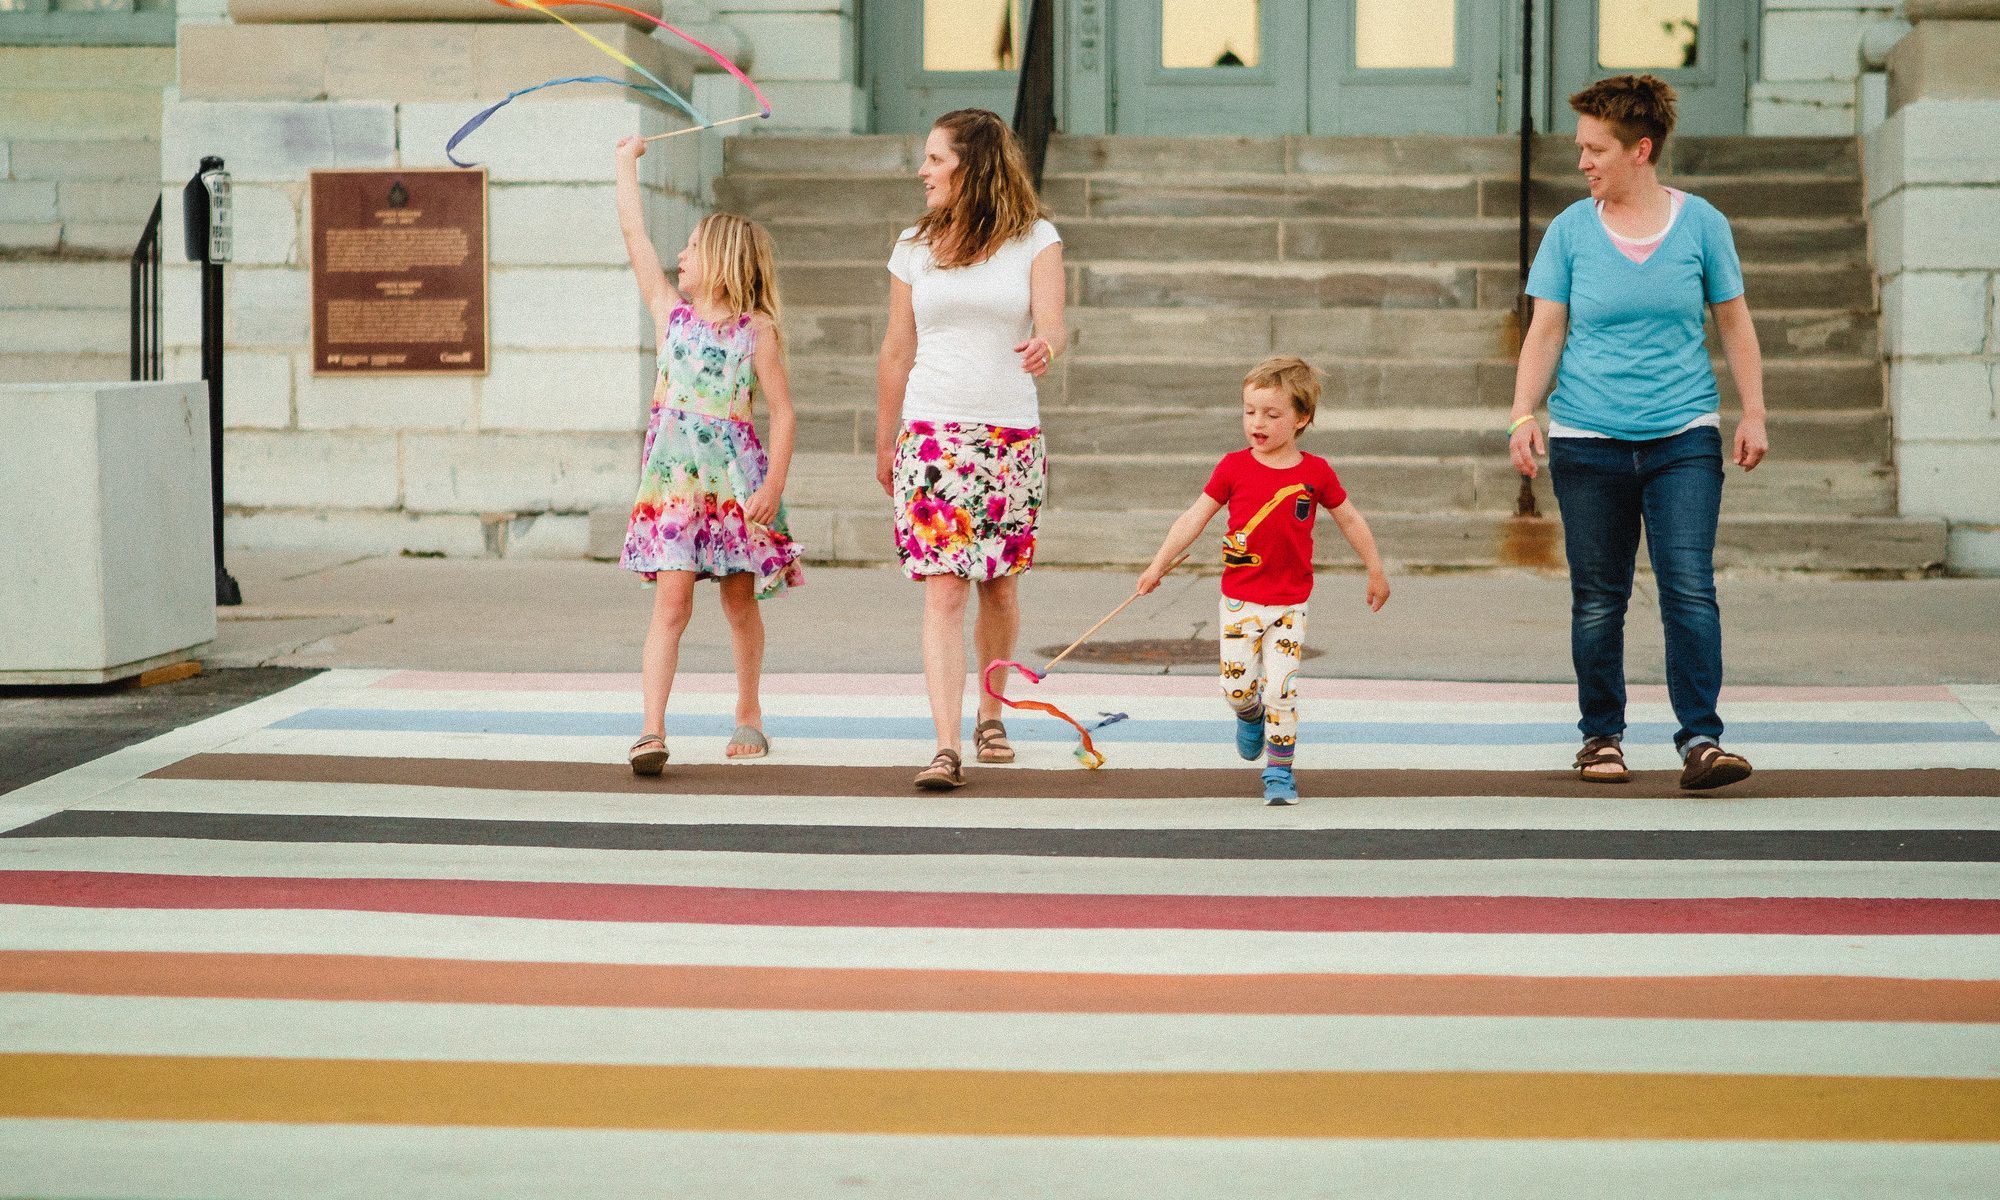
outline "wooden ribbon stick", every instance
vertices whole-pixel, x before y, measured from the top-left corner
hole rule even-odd
[[[659,134],[642,137],[641,141],[648,142],[685,135],[745,121],[766,118],[771,114],[760,112],[742,115]]]
[[[1012,668],[1031,684],[1038,684],[1062,661],[1141,596],[1136,589],[1131,595],[1047,663],[1041,672],[1037,672],[1014,660],[995,660],[987,665],[981,675],[983,689],[1008,708],[1045,712],[1069,724],[1079,732],[1080,744],[1074,755],[1089,769],[1098,769],[1107,759],[1094,745],[1091,735],[1092,730],[1123,719],[1125,714],[1104,714],[1107,719],[1093,726],[1087,727],[1055,705],[1039,700],[1012,700],[994,688],[992,677],[995,669]],[[1169,565],[1163,575],[1169,574],[1188,559],[1185,553]]]

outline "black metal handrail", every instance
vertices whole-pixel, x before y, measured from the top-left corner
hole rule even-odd
[[[1022,145],[1035,186],[1039,190],[1042,183],[1048,142],[1055,125],[1054,0],[1030,0],[1012,127]]]
[[[1533,114],[1534,86],[1533,64],[1534,8],[1536,0],[1523,0],[1521,7],[1521,64],[1519,90],[1519,158],[1518,235],[1518,319],[1520,333],[1525,336],[1533,309],[1525,290],[1530,266],[1532,164],[1535,133]]]
[[[163,378],[161,344],[161,241],[162,201],[157,198],[149,219],[131,257],[130,274],[130,378],[134,381],[157,381]]]

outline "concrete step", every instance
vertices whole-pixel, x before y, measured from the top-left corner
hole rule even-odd
[[[1925,574],[1944,560],[1946,523],[1932,518],[1816,516],[1725,516],[1719,524],[1715,563],[1722,569],[1802,570],[1886,575]],[[1376,510],[1367,514],[1373,532],[1392,571],[1502,567],[1562,568],[1561,522],[1551,517],[1528,518],[1472,513],[1404,513]],[[1121,566],[1137,571],[1149,560],[1179,510],[1092,509],[1052,506],[1040,515],[1036,563],[1042,566]],[[790,508],[791,527],[814,561],[893,562],[894,554],[886,503],[862,508]],[[1321,569],[1357,566],[1346,542],[1330,530],[1316,539],[1316,559]],[[602,526],[620,529],[625,513],[606,513]]]
[[[0,310],[45,309],[106,309],[126,312],[130,303],[130,264],[106,261],[51,261],[0,261]]]
[[[1146,218],[1071,218],[1062,223],[1066,261],[1077,263],[1103,260],[1276,262],[1441,263],[1501,266],[1517,262],[1517,229],[1513,220],[1501,218],[1345,218],[1152,217]],[[1754,218],[1733,223],[1741,257],[1755,264],[1795,262],[1823,265],[1866,265],[1866,225],[1859,216],[1816,219]],[[769,225],[782,264],[789,266],[863,261],[881,266],[904,224],[893,220],[782,220]]]
[[[1069,454],[1213,454],[1241,443],[1240,421],[1235,404],[1177,408],[1050,404],[1043,409],[1042,426],[1052,445]],[[1434,407],[1430,408],[1323,409],[1306,447],[1329,456],[1505,456],[1506,424],[1494,408]],[[1801,411],[1773,410],[1769,418],[1770,436],[1778,458],[1795,461],[1877,464],[1889,462],[1889,414],[1878,409]],[[873,399],[847,407],[801,394],[796,447],[801,453],[872,453],[875,418]]]
[[[1506,515],[1516,510],[1520,479],[1505,456],[1369,457],[1339,455],[1333,463],[1363,511],[1427,512],[1458,511]],[[1732,515],[1896,516],[1896,483],[1892,468],[1857,464],[1772,460],[1749,473],[1728,470],[1723,511]],[[1137,509],[1173,512],[1191,502],[1205,482],[1218,455],[1057,455],[1051,465],[1049,499],[1051,506],[1095,510]],[[870,456],[855,454],[800,454],[794,459],[787,485],[787,503],[795,507],[866,510],[882,502]],[[1532,484],[1539,512],[1557,511],[1546,470]]]
[[[1082,350],[1059,361],[1037,384],[1045,412],[1080,403],[1097,408],[1182,409],[1236,403],[1250,359],[1103,356]],[[1324,375],[1323,409],[1372,409],[1404,407],[1420,402],[1501,410],[1511,405],[1516,371],[1513,359],[1442,360],[1421,357],[1375,358],[1330,354],[1312,358]],[[1858,359],[1773,359],[1764,366],[1765,397],[1771,408],[1787,412],[1881,408],[1883,372],[1875,360]],[[876,390],[875,356],[798,356],[788,372],[794,394],[803,404],[872,407]],[[1734,408],[1738,402],[1733,382],[1719,361],[1716,366],[1724,407]]]
[[[1453,173],[1512,178],[1518,172],[1518,144],[1514,137],[1219,137],[1055,136],[1050,142],[1048,169],[1054,173],[1207,172],[1293,174]],[[1678,137],[1670,140],[1661,165],[1666,175],[1804,175],[1816,178],[1859,176],[1858,140],[1852,137]],[[923,135],[752,135],[726,139],[726,165],[729,173],[913,173],[919,163]],[[1570,135],[1544,135],[1534,140],[1533,169],[1538,176],[1574,172],[1578,153]]]
[[[1246,365],[1271,352],[1297,353],[1313,361],[1340,356],[1421,358],[1430,361],[1512,357],[1518,343],[1511,309],[1387,309],[1364,307],[1280,310],[1159,308],[1072,307],[1067,314],[1074,353],[1177,356],[1194,346],[1237,353]],[[1867,310],[1753,309],[1766,361],[1786,358],[1876,357],[1879,345],[1875,313]],[[886,305],[836,307],[787,304],[784,321],[788,348],[802,360],[813,355],[875,355],[886,331]]]

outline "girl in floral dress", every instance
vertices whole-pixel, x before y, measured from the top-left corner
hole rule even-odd
[[[620,222],[634,274],[658,328],[659,372],[645,444],[644,468],[620,564],[658,584],[643,655],[644,733],[627,756],[635,774],[660,775],[668,759],[664,723],[682,636],[692,612],[695,581],[719,579],[723,612],[730,623],[738,686],[735,729],[725,752],[733,759],[759,758],[768,752],[758,691],[765,639],[758,603],[801,581],[802,548],[789,537],[781,495],[793,450],[795,426],[777,328],[779,304],[771,242],[763,228],[741,217],[717,213],[699,221],[677,259],[678,286],[669,281],[647,233],[637,172],[644,141],[630,136],[618,142],[617,198]],[[768,411],[772,447],[768,456],[750,419],[760,395]]]

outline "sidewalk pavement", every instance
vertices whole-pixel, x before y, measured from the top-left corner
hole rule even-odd
[[[221,612],[220,633],[204,657],[210,667],[376,667],[509,671],[635,671],[653,593],[614,565],[590,562],[337,556],[321,553],[239,552],[229,559],[247,603]],[[1744,573],[1719,580],[1729,682],[1735,684],[1843,685],[2000,682],[2000,580],[1951,579],[1875,581],[1780,573]],[[1324,572],[1313,600],[1307,674],[1319,677],[1538,682],[1569,681],[1567,581],[1557,573],[1489,571],[1396,576],[1392,600],[1379,615],[1366,612],[1359,573]],[[765,606],[768,672],[920,672],[918,638],[922,591],[890,567],[813,567],[804,587]],[[1023,629],[1018,657],[1033,667],[1131,594],[1131,572],[1042,567],[1022,581]],[[1178,666],[1090,664],[1088,669],[1206,674],[1216,628],[1216,577],[1179,574],[1106,627],[1093,642],[1192,638],[1190,661]],[[729,637],[711,586],[703,585],[682,649],[682,671],[730,671]],[[1628,676],[1634,682],[1661,681],[1661,637],[1650,576],[1641,575],[1628,628]]]

